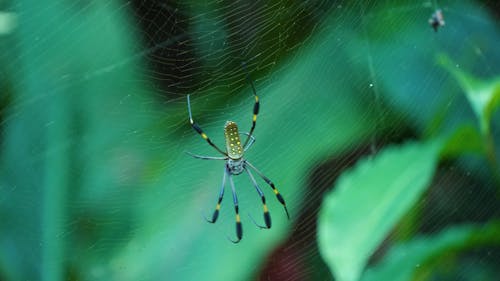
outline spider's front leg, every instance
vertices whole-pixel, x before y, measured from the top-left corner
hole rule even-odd
[[[188,107],[189,121],[193,129],[204,139],[208,142],[208,144],[214,148],[220,153],[226,156],[227,156],[227,153],[219,148],[218,146],[214,144],[208,136],[208,135],[205,134],[199,125],[195,122],[194,121],[192,117],[190,102],[190,97],[191,96],[187,95],[187,103]]]
[[[264,194],[258,185],[255,179],[250,171],[245,167],[244,168],[245,172],[246,171],[250,178],[256,190],[261,198],[263,206],[263,212],[264,220],[266,225],[265,226],[259,225],[250,215],[250,217],[256,226],[262,229],[270,229],[271,227],[271,217],[266,204],[266,200]]]

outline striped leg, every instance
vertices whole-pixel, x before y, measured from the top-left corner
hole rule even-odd
[[[221,189],[220,190],[216,207],[211,219],[205,218],[209,223],[214,223],[216,222],[218,218],[222,200],[223,200],[224,192],[225,187],[226,177],[228,173],[228,169],[226,165],[224,172]]]
[[[245,167],[244,168],[245,170],[248,174],[253,184],[261,198],[263,206],[264,221],[265,221],[266,226],[263,226],[256,223],[254,219],[250,216],[256,226],[262,229],[270,229],[271,227],[271,218],[266,204],[266,200],[264,194],[258,185],[255,179],[250,171]]]
[[[201,135],[201,137],[207,141],[209,145],[210,145],[223,155],[227,156],[227,153],[215,145],[210,139],[203,131],[196,122],[193,121],[190,104],[190,99],[188,94],[187,96],[187,100],[189,117],[189,121],[191,125],[196,132]]]
[[[239,243],[242,238],[243,233],[242,226],[240,218],[239,211],[238,201],[234,184],[231,173],[230,175],[229,173],[229,179],[232,191],[233,197],[233,201],[235,209],[236,217],[236,233],[237,239],[233,240],[228,237],[229,240],[234,243]]]
[[[260,106],[259,102],[259,98],[256,92],[256,90],[252,80],[250,78],[248,74],[247,77],[247,78],[249,82],[251,85],[255,99],[255,102],[253,110],[252,126],[248,134],[248,137],[245,142],[243,146],[244,147],[246,147],[247,143],[250,141],[250,138],[255,128]]]
[[[285,201],[282,196],[276,188],[273,182],[263,174],[256,168],[250,163],[247,161],[245,161],[245,165],[246,164],[256,172],[273,190],[276,196],[278,201],[282,204],[285,210],[285,211],[288,218],[289,220],[290,218],[286,205]]]

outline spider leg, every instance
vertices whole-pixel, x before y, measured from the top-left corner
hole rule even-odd
[[[244,148],[244,152],[245,152],[252,146],[255,141],[255,137],[251,135],[250,134],[245,132],[243,132],[239,133],[247,136],[251,139],[250,140],[249,142]]]
[[[185,153],[193,157],[194,158],[206,160],[227,160],[227,157],[220,157],[206,156],[198,155],[185,151]]]
[[[201,137],[207,141],[209,145],[216,149],[218,152],[226,156],[227,156],[227,153],[222,150],[213,143],[210,139],[203,131],[197,123],[193,121],[190,104],[190,99],[188,94],[187,96],[187,101],[189,117],[189,121],[192,127],[197,133],[201,135]]]
[[[258,116],[260,106],[259,102],[259,98],[256,92],[256,90],[254,84],[249,75],[248,71],[247,71],[247,75],[246,77],[252,88],[253,93],[255,98],[255,102],[253,110],[252,126],[248,134],[248,136],[245,142],[244,143],[243,147],[246,147],[256,126],[257,114]],[[243,62],[243,67],[247,70],[246,68],[246,64],[244,63]]]
[[[238,201],[234,184],[232,177],[232,174],[229,173],[229,179],[232,191],[234,207],[235,207],[236,219],[236,233],[237,239],[233,240],[228,237],[228,239],[232,242],[236,244],[237,243],[242,239],[243,231],[239,213],[239,210]]]
[[[286,205],[284,198],[282,196],[276,188],[273,182],[268,178],[261,172],[250,163],[247,161],[245,161],[245,165],[246,164],[251,168],[268,184],[273,190],[276,196],[278,201],[282,204],[284,208],[288,219],[290,219],[290,218]]]
[[[220,190],[216,207],[212,216],[212,218],[211,220],[206,217],[205,218],[206,221],[210,223],[214,223],[216,222],[218,217],[221,204],[221,203],[223,199],[225,186],[226,178],[228,171],[227,167],[226,165],[224,172],[221,189]]]
[[[250,171],[245,167],[244,168],[244,169],[248,174],[253,184],[261,198],[263,206],[264,218],[265,223],[266,225],[264,226],[257,224],[255,220],[249,215],[251,219],[257,227],[261,228],[262,229],[270,229],[271,227],[271,218],[266,204],[266,200],[264,194],[258,185],[255,179]]]

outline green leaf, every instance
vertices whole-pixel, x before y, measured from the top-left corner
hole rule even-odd
[[[476,153],[480,154],[485,153],[485,150],[483,140],[479,132],[476,127],[469,125],[465,125],[458,128],[449,138],[446,142],[441,153],[442,157],[451,158],[456,157],[462,154],[467,152],[472,153]]]
[[[500,77],[493,78],[487,81],[479,79],[469,74],[462,69],[447,56],[443,54],[438,57],[438,62],[453,75],[458,82],[465,94],[474,112],[480,123],[481,132],[487,135],[490,131],[490,125],[491,119],[498,106],[500,103]]]
[[[369,268],[363,276],[362,281],[390,280],[395,281],[409,281],[415,279],[416,274],[432,267],[433,261],[437,261],[442,256],[448,256],[473,247],[488,245],[497,247],[500,243],[500,222],[491,222],[486,225],[469,225],[453,226],[433,236],[423,236],[417,237],[407,243],[403,243],[393,247],[385,256],[383,260],[373,268]]]
[[[430,183],[435,170],[441,145],[440,140],[427,143],[408,143],[404,145],[391,147],[383,151],[373,159],[369,158],[362,160],[352,169],[344,173],[339,179],[333,191],[328,194],[324,201],[319,215],[318,234],[320,252],[336,278],[341,281],[354,281],[359,279],[367,261],[389,232],[402,217],[417,201]]]

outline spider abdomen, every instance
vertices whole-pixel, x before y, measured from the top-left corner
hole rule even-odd
[[[243,154],[243,149],[241,144],[241,140],[239,134],[238,127],[236,123],[232,121],[227,121],[225,125],[224,130],[226,146],[227,153],[230,159],[238,159],[242,158]]]

